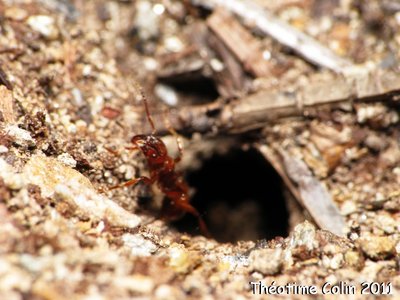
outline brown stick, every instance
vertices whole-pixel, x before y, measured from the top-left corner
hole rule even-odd
[[[297,201],[301,205],[308,211],[320,228],[330,231],[341,236],[345,235],[346,225],[344,219],[334,203],[330,194],[322,183],[316,178],[312,174],[305,163],[301,160],[291,156],[285,150],[278,148],[277,150],[280,155],[276,155],[272,149],[265,145],[257,147],[260,151],[271,164],[281,177],[283,181]]]
[[[207,133],[205,132],[238,133],[250,130],[261,128],[273,122],[284,118],[304,116],[316,109],[324,107],[332,108],[344,104],[351,105],[357,102],[377,102],[394,100],[400,93],[400,75],[393,72],[377,72],[369,74],[361,74],[344,77],[337,77],[328,81],[311,83],[307,86],[301,87],[294,91],[262,91],[242,98],[228,104],[218,101],[209,105],[184,107],[170,112],[171,125],[182,134],[189,134],[194,132]],[[167,133],[166,128],[160,127],[156,130],[161,133]]]
[[[261,43],[254,37],[232,16],[226,11],[218,8],[207,20],[207,25],[229,49],[237,58],[242,64],[245,70],[257,77],[263,77],[269,75],[269,67],[267,62],[263,59],[262,54]]]
[[[344,235],[346,231],[346,225],[343,217],[334,203],[330,194],[326,188],[311,172],[305,162],[292,156],[287,152],[282,149],[278,149],[279,154],[282,158],[283,165],[287,174],[292,181],[297,185],[301,200],[304,206],[314,219],[317,224],[323,229],[328,230],[340,236]]]

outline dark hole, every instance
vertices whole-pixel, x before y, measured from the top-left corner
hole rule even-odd
[[[170,86],[179,94],[179,98],[187,104],[203,104],[207,103],[212,102],[220,96],[213,80],[209,78],[201,76],[197,76],[192,78],[173,81],[165,81],[161,80],[159,81]]]
[[[236,148],[223,156],[217,155],[206,161],[201,169],[186,175],[188,182],[196,191],[192,197],[191,202],[200,212],[203,216],[213,237],[220,242],[235,242],[241,240],[271,239],[277,236],[288,236],[288,213],[283,194],[283,184],[279,176],[272,167],[256,149],[245,151]],[[192,216],[187,215],[174,224],[179,230],[193,234],[198,234],[198,225]]]

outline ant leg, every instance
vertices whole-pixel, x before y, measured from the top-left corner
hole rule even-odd
[[[178,147],[179,155],[174,159],[175,163],[177,163],[181,161],[183,154],[183,148],[181,140],[179,137],[179,136],[175,130],[171,127],[170,129],[169,127],[169,131],[175,136],[177,145]]]
[[[177,163],[180,161],[181,161],[183,154],[183,148],[181,140],[178,134],[174,128],[172,127],[170,122],[167,116],[166,117],[167,113],[165,109],[164,114],[164,120],[166,128],[167,128],[171,135],[172,135],[175,137],[178,148],[179,154],[174,160],[176,164]]]
[[[139,150],[138,146],[134,145],[135,146],[125,147],[126,150]]]
[[[149,185],[153,183],[155,181],[152,179],[144,176],[140,176],[142,177],[135,178],[128,181],[122,184],[114,186],[109,188],[109,190],[113,190],[119,188],[126,187],[130,186],[135,185],[141,181]]]
[[[119,152],[108,147],[104,146],[105,149],[112,154],[116,156],[120,156],[120,153]]]
[[[210,238],[211,236],[210,232],[209,232],[206,224],[198,211],[189,203],[185,201],[180,200],[178,201],[174,201],[174,204],[175,206],[180,208],[181,210],[191,214],[197,218],[198,220],[200,230],[204,236]]]

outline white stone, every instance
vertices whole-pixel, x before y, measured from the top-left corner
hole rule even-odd
[[[55,24],[55,20],[52,17],[44,15],[35,15],[37,16],[32,16],[28,18],[27,22],[30,27],[34,30],[38,32],[45,37],[49,39],[55,39],[59,36],[59,32]]]
[[[141,234],[127,234],[129,233],[122,235],[122,239],[123,241],[125,246],[128,247],[131,251],[132,255],[137,256],[149,256],[153,254],[153,253],[157,251],[157,247],[154,243],[149,240],[145,239]]]

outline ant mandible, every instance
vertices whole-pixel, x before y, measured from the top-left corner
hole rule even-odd
[[[152,134],[142,134],[136,135],[131,138],[132,147],[126,147],[130,150],[140,150],[146,158],[149,171],[149,177],[141,176],[130,180],[124,183],[110,188],[111,190],[123,187],[133,186],[140,182],[150,185],[156,183],[159,188],[165,195],[162,203],[161,216],[168,220],[178,219],[182,214],[187,213],[191,214],[197,218],[200,229],[203,235],[210,237],[206,224],[197,209],[189,203],[189,189],[187,184],[181,175],[175,171],[175,164],[181,160],[183,151],[179,138],[175,130],[169,125],[169,131],[175,136],[178,146],[179,154],[175,159],[169,156],[166,146],[162,140],[155,136],[156,131],[154,123],[149,111],[148,102],[142,89],[138,86],[144,105],[147,119],[152,129]]]

